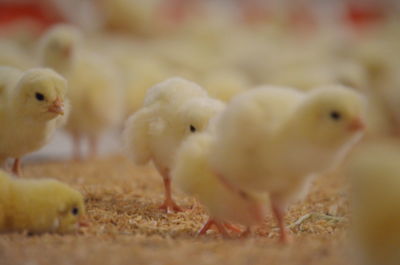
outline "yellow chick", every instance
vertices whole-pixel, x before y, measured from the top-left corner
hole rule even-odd
[[[196,197],[200,202],[206,206],[210,217],[198,234],[200,235],[205,234],[212,225],[215,225],[224,236],[228,235],[226,228],[231,229],[232,227],[226,222],[231,222],[241,224],[247,227],[260,223],[265,215],[263,207],[265,204],[260,197],[250,194],[244,192],[240,193],[234,191],[215,174],[211,169],[209,162],[210,151],[214,141],[213,135],[207,131],[189,137],[184,141],[177,154],[176,159],[176,163],[171,174],[177,186],[183,191],[188,194]]]
[[[15,67],[19,69],[21,69],[25,70],[29,69],[32,65],[30,62],[29,57],[20,46],[16,41],[15,41],[0,39],[0,65]]]
[[[287,205],[296,198],[305,194],[309,183],[312,176],[330,169],[362,135],[364,105],[362,99],[358,93],[343,87],[335,86],[304,93],[289,88],[267,87],[256,89],[243,93],[231,101],[226,110],[221,116],[216,126],[216,138],[210,152],[210,163],[213,170],[223,179],[244,192],[269,192],[273,211],[281,231],[281,241],[286,243],[289,239],[283,220]]]
[[[400,231],[399,227],[400,219],[400,167],[399,163],[400,159],[400,145],[399,141],[389,140],[384,141],[370,142],[359,147],[346,165],[346,172],[352,183],[353,227],[353,234],[357,248],[361,255],[360,256],[363,260],[362,264],[377,265],[396,265],[400,263],[400,254],[398,250],[400,243]]]
[[[42,38],[40,42],[39,55],[42,65],[51,67],[61,73],[68,80],[70,89],[68,95],[71,105],[71,112],[65,128],[70,134],[73,140],[74,146],[74,158],[78,160],[81,158],[80,146],[82,138],[88,138],[90,147],[90,156],[97,156],[98,144],[99,139],[105,131],[118,125],[122,118],[123,107],[122,100],[122,90],[120,77],[111,63],[103,57],[95,53],[90,52],[86,50],[80,45],[79,34],[76,29],[70,26],[58,25],[49,30]]]
[[[227,102],[231,100],[234,96],[246,90],[251,86],[249,81],[246,75],[239,71],[229,70],[225,70],[215,71],[211,71],[206,77],[203,83],[205,88],[207,89],[211,97]]]
[[[45,145],[58,127],[62,126],[63,116],[65,109],[64,104],[67,91],[67,84],[64,78],[52,70],[43,68],[34,68],[24,72],[14,68],[4,67],[0,67],[0,162],[4,163],[7,158],[15,158],[15,162],[13,168],[13,172],[18,175],[20,174],[19,160],[22,156],[39,149]]]
[[[171,184],[170,171],[174,162],[176,152],[182,141],[192,133],[203,131],[207,126],[209,119],[218,113],[224,108],[224,104],[217,100],[209,98],[206,91],[201,87],[194,83],[181,78],[171,78],[150,88],[145,98],[143,107],[129,118],[126,123],[126,127],[123,133],[124,145],[127,153],[131,155],[135,163],[140,164],[145,164],[152,160],[164,180],[165,192],[165,200],[160,208],[168,211],[170,210],[179,211],[180,207],[173,201],[171,194]]]
[[[58,181],[49,179],[37,180],[15,179],[9,176],[4,172],[0,171],[0,233],[11,232],[19,232],[26,231],[30,233],[42,233],[49,232],[66,233],[75,231],[78,227],[84,213],[84,204],[82,195],[77,191]]]

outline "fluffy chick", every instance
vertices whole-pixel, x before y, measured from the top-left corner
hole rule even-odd
[[[346,172],[352,183],[352,187],[353,225],[353,233],[356,244],[363,260],[362,264],[375,265],[392,265],[399,264],[400,260],[400,254],[397,249],[400,243],[400,231],[399,227],[400,217],[400,196],[399,192],[400,188],[400,145],[399,141],[389,140],[384,141],[370,142],[359,147],[346,165]]]
[[[140,164],[145,164],[152,160],[164,180],[165,192],[165,202],[160,208],[167,210],[180,210],[173,200],[171,194],[171,184],[170,171],[174,162],[176,152],[181,143],[186,137],[195,132],[203,131],[207,126],[209,119],[218,113],[224,108],[224,104],[220,101],[209,98],[206,91],[201,87],[194,83],[180,78],[171,78],[156,85],[149,89],[144,101],[144,106],[127,120],[123,136],[126,152],[132,156],[135,163]]]
[[[225,102],[229,102],[234,96],[248,89],[251,85],[246,75],[239,71],[225,69],[225,70],[216,71],[212,71],[206,75],[204,82],[204,86],[212,97],[221,100]]]
[[[67,84],[64,78],[52,70],[43,68],[34,68],[24,72],[14,68],[4,67],[0,67],[0,162],[4,163],[7,158],[15,158],[13,172],[18,175],[20,173],[19,164],[19,160],[23,155],[37,150],[45,145],[58,127],[61,126],[63,120],[65,96],[67,92]]]
[[[74,146],[74,158],[78,160],[82,157],[80,150],[82,138],[87,138],[89,141],[91,156],[96,156],[99,139],[105,131],[117,125],[121,121],[123,109],[121,83],[120,77],[111,63],[104,57],[98,54],[87,51],[80,43],[80,34],[76,29],[70,26],[61,25],[57,25],[44,34],[40,42],[39,50],[39,54],[41,65],[55,69],[60,73],[68,80],[69,84],[68,98],[71,104],[71,112],[65,128],[70,134],[73,140]]]
[[[238,193],[230,189],[211,169],[209,162],[210,150],[214,140],[213,135],[207,131],[189,137],[180,147],[176,157],[176,163],[172,172],[173,179],[178,187],[187,194],[194,196],[207,208],[210,218],[199,232],[199,235],[203,234],[210,228],[212,224],[215,224],[222,234],[226,236],[228,234],[224,227],[231,228],[227,222],[239,223],[248,227],[259,223],[263,220],[264,214],[263,204],[265,205],[260,196],[246,193]]]
[[[84,204],[82,195],[77,191],[58,181],[49,179],[37,180],[16,179],[12,178],[2,171],[0,171],[0,232],[19,232],[26,231],[30,233],[42,233],[49,232],[66,233],[75,231],[78,227],[84,212]]]
[[[273,211],[281,229],[281,240],[287,243],[288,237],[283,219],[287,205],[294,199],[304,194],[312,176],[330,169],[362,135],[364,104],[359,94],[349,89],[334,86],[316,90],[305,94],[288,88],[272,87],[260,88],[245,92],[234,99],[221,116],[216,127],[216,139],[210,154],[210,160],[211,166],[216,173],[239,190],[254,192],[269,192]]]

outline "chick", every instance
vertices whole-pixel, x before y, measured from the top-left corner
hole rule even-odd
[[[40,61],[42,65],[53,68],[60,73],[68,80],[69,84],[68,98],[71,104],[71,112],[65,128],[71,135],[74,145],[74,157],[77,161],[81,158],[81,154],[80,150],[82,138],[88,138],[90,147],[90,154],[92,157],[97,155],[99,137],[108,130],[118,125],[122,118],[123,105],[122,102],[122,90],[120,77],[111,63],[103,57],[98,54],[85,50],[81,42],[79,33],[75,28],[68,26],[58,25],[46,32],[40,41],[39,52]]]
[[[210,218],[199,232],[198,234],[202,235],[210,228],[212,224],[215,224],[222,234],[227,236],[228,234],[225,228],[231,228],[227,221],[244,225],[248,227],[261,222],[264,216],[263,202],[260,196],[244,193],[238,193],[234,191],[221,180],[211,169],[209,162],[210,150],[214,142],[213,134],[207,131],[189,137],[182,145],[177,153],[176,159],[176,163],[172,172],[173,179],[178,187],[187,194],[197,197],[200,202],[205,205],[208,211]]]
[[[144,101],[143,107],[129,118],[126,123],[126,127],[123,133],[124,145],[127,153],[131,155],[135,163],[140,164],[145,164],[152,160],[164,180],[165,192],[165,200],[160,208],[168,211],[170,210],[179,211],[180,209],[173,200],[171,194],[171,182],[170,173],[175,159],[175,155],[178,148],[183,140],[192,133],[202,131],[207,127],[209,119],[224,108],[224,104],[222,102],[209,98],[206,91],[201,87],[194,83],[180,78],[171,78],[156,85],[149,89]]]
[[[363,260],[362,264],[377,265],[392,265],[399,264],[400,260],[400,254],[397,249],[400,243],[400,230],[398,225],[400,221],[400,196],[399,192],[400,188],[400,145],[399,141],[389,140],[384,141],[372,142],[363,145],[354,152],[350,160],[346,165],[346,173],[352,183],[352,189],[353,223],[352,230],[355,242]]]
[[[231,100],[234,96],[242,92],[251,86],[249,81],[246,75],[241,72],[232,70],[226,70],[214,71],[210,72],[206,77],[204,81],[204,87],[206,87],[210,95],[211,96],[220,100],[227,102]]]
[[[312,176],[330,169],[362,135],[364,110],[363,100],[357,92],[341,87],[335,86],[304,93],[287,88],[273,87],[265,87],[242,93],[231,102],[217,123],[215,143],[212,147],[210,153],[210,163],[212,168],[218,175],[237,189],[246,192],[269,192],[273,211],[281,231],[281,242],[288,242],[289,238],[284,225],[283,218],[288,204],[300,195],[304,195]]]
[[[67,84],[64,78],[52,70],[43,68],[34,68],[24,72],[14,68],[4,67],[0,67],[0,162],[4,162],[8,158],[15,158],[15,162],[13,168],[13,172],[18,175],[20,174],[19,159],[24,155],[37,150],[45,145],[58,127],[61,126],[65,109],[64,104],[67,91]]]
[[[66,233],[75,231],[79,226],[79,224],[82,220],[85,209],[82,195],[77,191],[58,181],[48,179],[38,180],[15,179],[10,177],[4,172],[0,170],[0,232],[19,232],[26,231],[30,233],[42,233],[49,232]]]

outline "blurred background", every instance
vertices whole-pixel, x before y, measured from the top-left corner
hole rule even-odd
[[[124,120],[141,106],[147,88],[171,76],[180,76],[196,82],[205,87],[213,97],[228,101],[236,94],[244,90],[267,84],[289,86],[304,90],[310,90],[327,84],[338,83],[349,86],[365,94],[370,104],[368,119],[371,135],[385,135],[398,134],[398,123],[400,119],[400,94],[398,90],[400,79],[398,72],[400,68],[400,1],[392,0],[220,0],[0,0],[0,64],[26,69],[39,65],[37,53],[38,40],[52,26],[60,23],[73,25],[82,32],[82,47],[103,56],[110,66],[119,74],[123,94],[120,105],[124,108],[120,124],[109,130],[106,137],[101,141],[100,149],[102,153],[114,152],[119,150],[119,136]],[[68,156],[71,151],[69,138],[61,131],[54,138],[52,144],[29,157],[37,159],[50,156],[58,158]]]

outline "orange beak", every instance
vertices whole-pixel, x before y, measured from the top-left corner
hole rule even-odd
[[[348,128],[351,131],[359,131],[365,129],[366,126],[365,125],[363,121],[359,118],[356,118],[352,120],[349,125]]]
[[[72,53],[72,48],[69,46],[65,46],[67,47],[64,47],[63,51],[63,55],[66,57],[70,57]]]
[[[88,227],[90,226],[90,222],[85,218],[87,217],[82,216],[78,221],[79,227]]]
[[[64,106],[63,101],[59,98],[57,97],[55,101],[53,103],[48,109],[49,112],[55,113],[61,115],[65,114],[64,113]]]

